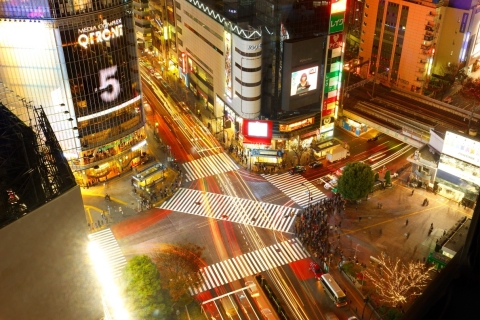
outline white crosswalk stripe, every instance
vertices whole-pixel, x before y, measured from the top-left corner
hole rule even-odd
[[[297,239],[293,239],[287,241],[281,242],[274,245],[228,259],[203,268],[199,272],[202,282],[198,287],[190,288],[190,293],[194,295],[258,273],[271,269],[296,261],[307,258],[310,256]]]
[[[312,199],[310,202],[312,204],[316,203],[327,197],[324,193],[320,191],[317,187],[300,175],[292,175],[288,173],[268,175],[261,174],[264,178],[284,193],[300,206],[304,208],[308,206],[309,202],[309,193],[310,191]]]
[[[162,204],[159,208],[217,219],[222,219],[238,223],[250,225],[284,232],[288,232],[295,220],[295,216],[299,213],[299,209],[246,199],[189,189],[179,188],[172,198]]]
[[[239,166],[225,153],[220,153],[211,156],[205,157],[185,163],[182,165],[184,169],[187,182],[210,176],[231,171],[238,170]]]
[[[96,243],[97,247],[104,258],[109,272],[113,277],[114,279],[120,276],[124,267],[127,263],[125,258],[110,228],[109,228],[88,235],[90,241]]]

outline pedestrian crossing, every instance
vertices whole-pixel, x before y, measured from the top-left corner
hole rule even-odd
[[[324,193],[320,191],[317,187],[300,175],[292,175],[288,173],[269,175],[262,174],[263,179],[264,178],[289,197],[295,202],[302,207],[306,208],[310,202],[310,204],[316,203],[327,197]],[[309,192],[312,198],[309,203]]]
[[[110,228],[105,229],[88,235],[89,239],[97,245],[99,252],[103,257],[108,267],[108,273],[111,274],[114,279],[120,276],[124,267],[127,263],[125,258]]]
[[[189,189],[179,188],[172,198],[162,204],[159,208],[217,219],[222,219],[230,221],[284,232],[288,232],[295,220],[295,216],[299,213],[299,209],[246,199],[220,194],[212,193]]]
[[[187,182],[214,175],[231,171],[238,170],[239,166],[226,154],[222,152],[222,153],[217,154],[195,160],[185,163],[182,165],[184,169]]]
[[[290,240],[281,242],[261,249],[240,255],[200,269],[199,274],[202,281],[198,287],[190,288],[190,293],[194,295],[237,280],[271,269],[299,260],[307,258],[310,256],[299,241],[295,238]]]

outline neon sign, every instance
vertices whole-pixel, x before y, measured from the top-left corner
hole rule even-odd
[[[123,36],[123,27],[121,19],[117,19],[108,23],[105,19],[102,24],[95,26],[86,27],[78,30],[79,35],[78,38],[78,44],[86,49],[90,45],[103,42],[108,41],[113,38]]]

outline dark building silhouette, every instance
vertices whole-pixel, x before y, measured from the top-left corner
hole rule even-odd
[[[0,227],[7,225],[65,192],[76,185],[75,180],[47,118],[42,108],[26,105],[30,119],[30,125],[25,124],[0,102]]]

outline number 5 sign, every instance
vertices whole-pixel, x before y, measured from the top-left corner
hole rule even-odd
[[[100,95],[101,99],[105,102],[110,102],[116,99],[120,93],[121,89],[120,90],[120,85],[118,80],[115,76],[117,71],[117,66],[113,66],[108,68],[100,70],[99,73],[99,86],[98,90],[102,93]]]

